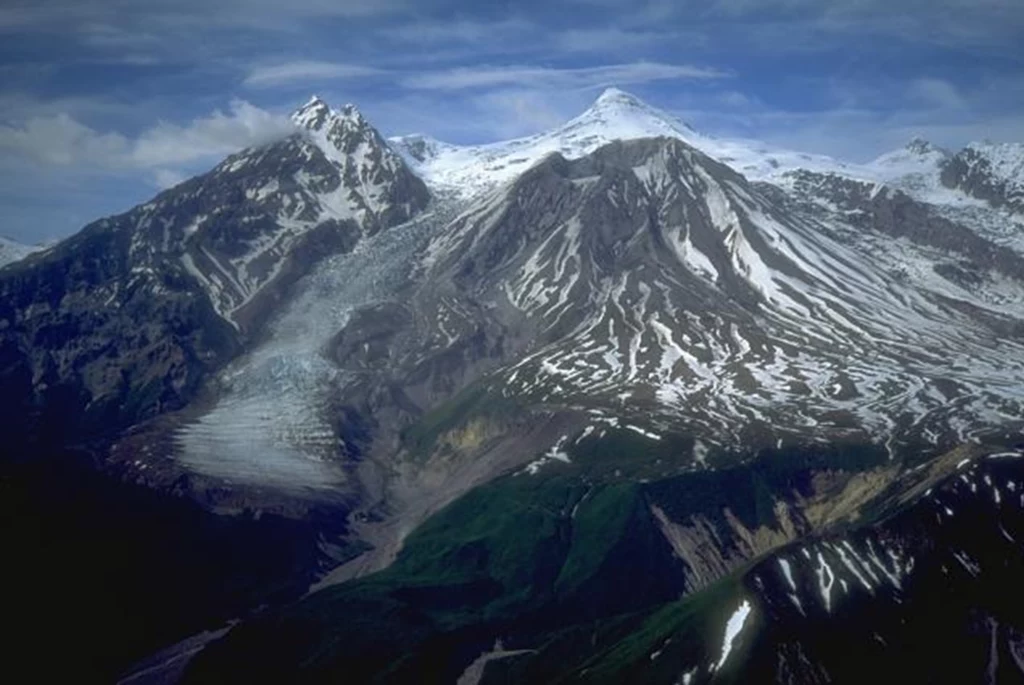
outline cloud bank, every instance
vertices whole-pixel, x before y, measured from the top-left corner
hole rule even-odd
[[[81,165],[104,170],[156,170],[164,185],[172,172],[161,167],[172,167],[224,157],[242,148],[264,144],[285,137],[295,131],[288,118],[272,114],[243,100],[234,100],[227,113],[217,111],[184,125],[160,122],[132,138],[113,132],[100,132],[81,123],[67,113],[33,117],[20,126],[0,126],[0,149],[7,155],[44,165],[67,166]]]

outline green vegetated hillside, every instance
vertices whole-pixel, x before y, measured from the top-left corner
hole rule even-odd
[[[503,649],[522,653],[489,663],[483,682],[554,682],[583,674],[588,682],[676,682],[685,666],[719,651],[724,625],[743,591],[735,573],[758,554],[814,528],[806,515],[817,494],[885,466],[885,457],[875,449],[838,449],[774,452],[719,470],[695,469],[653,479],[652,465],[675,462],[688,441],[670,438],[654,441],[628,431],[611,431],[606,436],[585,438],[569,450],[572,463],[546,462],[536,474],[514,473],[475,489],[439,512],[408,537],[396,563],[378,574],[317,592],[285,610],[267,613],[244,623],[195,659],[186,680],[190,683],[263,682],[320,683],[453,683],[477,657],[502,640]],[[707,533],[704,538],[672,543],[665,519]],[[689,553],[717,558],[722,571],[714,581],[686,558]],[[653,663],[649,654],[660,649],[666,658]]]

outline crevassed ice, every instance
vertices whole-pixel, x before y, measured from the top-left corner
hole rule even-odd
[[[343,479],[341,469],[331,461],[339,442],[324,410],[332,389],[340,387],[349,379],[322,355],[325,344],[343,327],[354,308],[372,303],[395,290],[396,284],[408,276],[411,260],[424,243],[432,225],[432,215],[428,214],[363,240],[352,253],[326,259],[298,284],[298,293],[269,329],[268,340],[232,364],[217,377],[220,394],[215,406],[197,421],[180,429],[176,436],[180,462],[199,473],[240,484],[292,489],[331,487]]]

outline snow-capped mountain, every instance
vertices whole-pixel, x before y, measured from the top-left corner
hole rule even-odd
[[[467,197],[511,180],[547,155],[556,152],[567,159],[579,158],[612,141],[659,137],[678,138],[753,179],[768,179],[794,167],[829,171],[848,166],[824,156],[805,154],[773,148],[754,141],[715,138],[699,133],[673,115],[648,105],[632,95],[610,87],[585,112],[552,131],[514,140],[475,146],[456,146],[419,135],[392,138],[390,143],[405,156],[410,166],[434,188],[444,193]]]
[[[1024,145],[1014,144],[971,143],[956,153],[942,149],[920,138],[914,138],[902,149],[885,154],[860,170],[853,169],[854,175],[859,172],[863,177],[898,187],[912,194],[918,199],[940,205],[985,206],[1004,214],[1017,215],[1024,213]]]
[[[300,133],[271,146],[242,152],[225,160],[207,175],[184,183],[170,194],[144,206],[139,225],[149,230],[151,217],[161,217],[159,240],[146,240],[139,231],[132,250],[153,255],[169,250],[182,252],[180,260],[191,275],[201,282],[218,312],[234,324],[244,323],[254,298],[290,270],[296,253],[307,265],[317,253],[351,249],[360,238],[408,219],[427,203],[428,192],[353,105],[334,112],[321,100],[315,97],[292,115]]]
[[[914,137],[902,148],[882,155],[872,162],[870,166],[890,171],[884,172],[896,177],[911,173],[918,173],[939,166],[950,157],[950,153],[920,137]]]
[[[335,111],[316,96],[293,114],[298,133],[265,147],[244,151],[124,215],[95,223],[21,277],[36,278],[50,262],[60,270],[102,242],[108,275],[91,284],[79,310],[138,302],[131,316],[164,320],[144,307],[145,297],[193,298],[197,292],[231,333],[196,337],[173,368],[195,369],[192,357],[219,371],[200,412],[177,429],[168,454],[185,468],[217,478],[315,487],[333,462],[394,441],[412,422],[468,389],[561,414],[586,409],[598,425],[642,417],[642,431],[683,430],[699,438],[702,446],[729,449],[781,440],[866,439],[897,447],[923,442],[939,448],[1021,419],[1023,260],[1006,226],[967,227],[949,210],[921,202],[922,187],[934,188],[953,157],[919,139],[871,164],[858,166],[706,136],[621,90],[609,89],[584,113],[552,132],[489,146],[457,147],[415,136],[386,142],[352,105]],[[352,444],[332,414],[338,405],[363,407],[357,420],[377,427]],[[173,405],[206,374],[183,373],[159,408]],[[89,395],[117,399],[104,370]],[[244,433],[264,448],[233,450]],[[268,460],[252,468],[255,452]],[[153,372],[140,362],[139,379]]]
[[[1013,162],[1018,145],[990,146],[972,144],[955,154],[915,137],[904,148],[885,154],[865,165],[851,165],[844,168],[811,170],[805,169],[788,170],[771,181],[799,198],[830,207],[843,204],[842,196],[833,194],[835,189],[853,184],[868,184],[896,189],[927,205],[937,214],[961,225],[992,242],[1024,254],[1024,214],[1014,207],[1024,170],[1015,170]]]
[[[205,174],[192,178],[124,214],[99,220],[33,260],[4,269],[0,278],[0,343],[5,352],[2,370],[10,416],[26,415],[25,432],[33,432],[39,421],[53,420],[70,435],[96,430],[105,431],[183,405],[199,388],[204,377],[238,353],[273,314],[291,285],[322,259],[350,250],[365,238],[409,219],[428,203],[428,190],[353,106],[335,112],[315,98],[295,113],[296,133],[281,140],[232,155]]]
[[[641,645],[637,683],[674,656],[663,681],[727,680],[740,658],[801,659],[773,642],[756,655],[744,636],[768,618],[799,634],[801,609],[827,623],[842,600],[880,600],[886,620],[931,539],[970,542],[943,532],[962,504],[923,491],[913,473],[951,475],[946,450],[970,442],[1014,443],[1024,424],[1024,242],[1014,207],[1019,179],[1012,146],[947,153],[918,140],[869,164],[858,165],[700,134],[671,116],[613,88],[584,113],[552,132],[492,145],[459,147],[415,135],[386,141],[352,105],[335,110],[315,97],[294,113],[295,134],[239,154],[122,215],[97,221],[56,247],[0,271],[0,411],[16,427],[12,441],[22,452],[83,441],[117,478],[195,499],[216,512],[267,512],[317,522],[299,556],[307,578],[349,560],[320,581],[328,585],[387,566],[407,540],[414,551],[365,595],[329,594],[345,610],[312,612],[331,621],[383,601],[382,624],[328,625],[329,645],[300,654],[309,632],[290,634],[300,669],[321,659],[349,679],[347,648],[368,680],[392,666],[417,679],[439,650],[453,653],[437,679],[450,682],[471,650],[435,630],[458,625],[491,645],[499,618],[518,635],[542,672],[556,662],[585,668],[628,635],[658,635],[658,645]],[[741,601],[701,615],[700,636],[714,624],[715,642],[651,631],[639,623],[595,625],[622,611],[629,621],[685,594],[714,589],[718,580],[790,542],[780,556],[761,559]],[[941,518],[916,538],[885,527],[827,540],[810,539],[877,515],[905,512]],[[1010,475],[971,468],[963,488],[993,489],[1009,503]],[[658,579],[637,603],[621,591],[639,558]],[[232,664],[273,680],[279,653],[255,650]],[[562,644],[562,616],[586,617],[567,659],[545,657]],[[931,557],[929,583],[955,560],[970,573],[981,551],[969,559]],[[524,615],[554,620],[541,635],[518,620]],[[367,638],[394,642],[395,653],[360,648]],[[407,660],[408,640],[426,640],[421,661]],[[266,628],[257,617],[227,649]],[[802,653],[827,672],[833,653]],[[607,683],[629,661],[609,656]],[[485,483],[498,484],[446,508],[455,498]],[[441,523],[410,533],[434,513]]]
[[[843,207],[827,213],[802,208],[768,186],[760,186],[675,138],[614,143],[574,161],[555,154],[477,204],[432,237],[424,256],[425,280],[416,302],[417,311],[438,310],[433,333],[417,328],[414,339],[436,349],[493,327],[494,346],[500,337],[523,340],[522,348],[487,382],[496,394],[532,405],[589,407],[595,427],[633,417],[648,430],[682,428],[720,446],[750,444],[752,432],[766,431],[772,439],[829,434],[892,440],[953,442],[969,439],[977,427],[1022,419],[1024,367],[1019,365],[1024,306],[1024,259],[934,215],[906,195],[871,184],[855,184]],[[987,407],[966,398],[991,394],[1001,396]],[[406,353],[396,341],[394,364]]]
[[[481,145],[463,146],[449,144],[421,135],[400,136],[390,139],[391,145],[405,157],[407,162],[436,192],[465,198],[505,183],[548,154],[557,152],[567,159],[578,158],[611,141],[663,136],[680,139],[754,181],[767,181],[787,188],[792,172],[812,172],[893,186],[921,201],[941,206],[969,221],[992,224],[1006,224],[1001,212],[981,212],[985,209],[1006,209],[1019,214],[1024,174],[1024,148],[1018,144],[994,145],[975,142],[955,155],[917,136],[904,147],[866,163],[853,163],[824,156],[783,149],[754,140],[716,137],[700,133],[668,112],[655,108],[616,88],[606,89],[588,110],[554,130],[518,139]],[[1015,232],[1011,226],[1001,232]]]
[[[340,254],[309,270],[295,295],[284,302],[258,344],[218,374],[214,402],[175,431],[171,456],[183,467],[211,478],[294,489],[340,482],[347,459],[371,449],[404,450],[395,435],[466,390],[560,415],[586,410],[594,429],[624,421],[651,435],[682,430],[700,439],[692,457],[759,444],[826,439],[870,440],[898,451],[922,443],[942,448],[1021,420],[1023,257],[983,231],[970,229],[907,192],[877,180],[922,174],[937,180],[946,154],[921,141],[861,168],[811,158],[811,169],[789,168],[766,160],[801,161],[798,155],[764,157],[746,147],[747,169],[763,168],[772,182],[754,181],[695,145],[726,147],[620,91],[605,92],[587,112],[552,133],[494,146],[458,148],[420,138],[391,141],[439,199],[416,219],[377,236],[368,230],[351,254]],[[356,153],[361,146],[335,142],[362,119],[350,110],[335,113],[315,98],[295,116],[322,146]],[[352,167],[343,186],[358,192],[377,183]],[[364,407],[348,418],[374,432],[336,423],[337,406]],[[556,436],[539,437],[539,451],[555,450]],[[383,170],[395,162],[382,150]]]

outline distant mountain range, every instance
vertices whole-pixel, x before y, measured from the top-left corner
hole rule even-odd
[[[976,586],[980,570],[941,585],[953,558],[932,548],[961,545],[967,571],[1002,558],[1003,550],[951,527],[928,487],[966,497],[950,453],[978,461],[969,483],[989,477],[1009,503],[1024,476],[985,455],[1016,452],[1024,420],[1024,146],[975,143],[954,154],[919,139],[866,165],[709,136],[617,89],[608,89],[587,111],[551,132],[494,144],[460,147],[417,135],[385,140],[352,104],[336,110],[315,96],[293,114],[294,135],[238,154],[122,215],[98,220],[67,240],[33,255],[0,245],[13,263],[0,270],[0,380],[13,462],[68,448],[86,449],[104,474],[230,517],[273,515],[308,526],[317,540],[294,577],[316,576],[323,591],[281,613],[244,623],[197,661],[190,682],[327,682],[351,660],[358,682],[439,682],[456,680],[484,652],[504,654],[474,666],[479,682],[745,682],[858,682],[819,628],[833,624],[833,603],[860,607],[844,636],[867,658],[912,671],[919,657],[904,652],[929,614],[927,592]],[[980,650],[975,633],[994,619],[992,649],[1001,661],[968,660],[971,675],[1011,669],[1024,613],[998,614],[987,599],[961,608],[944,626]],[[986,529],[1024,536],[1018,517],[999,502],[996,513],[963,503]],[[615,597],[634,562],[653,585],[633,598]],[[490,506],[488,496],[538,527],[527,532]],[[367,644],[341,618],[361,613]]]

